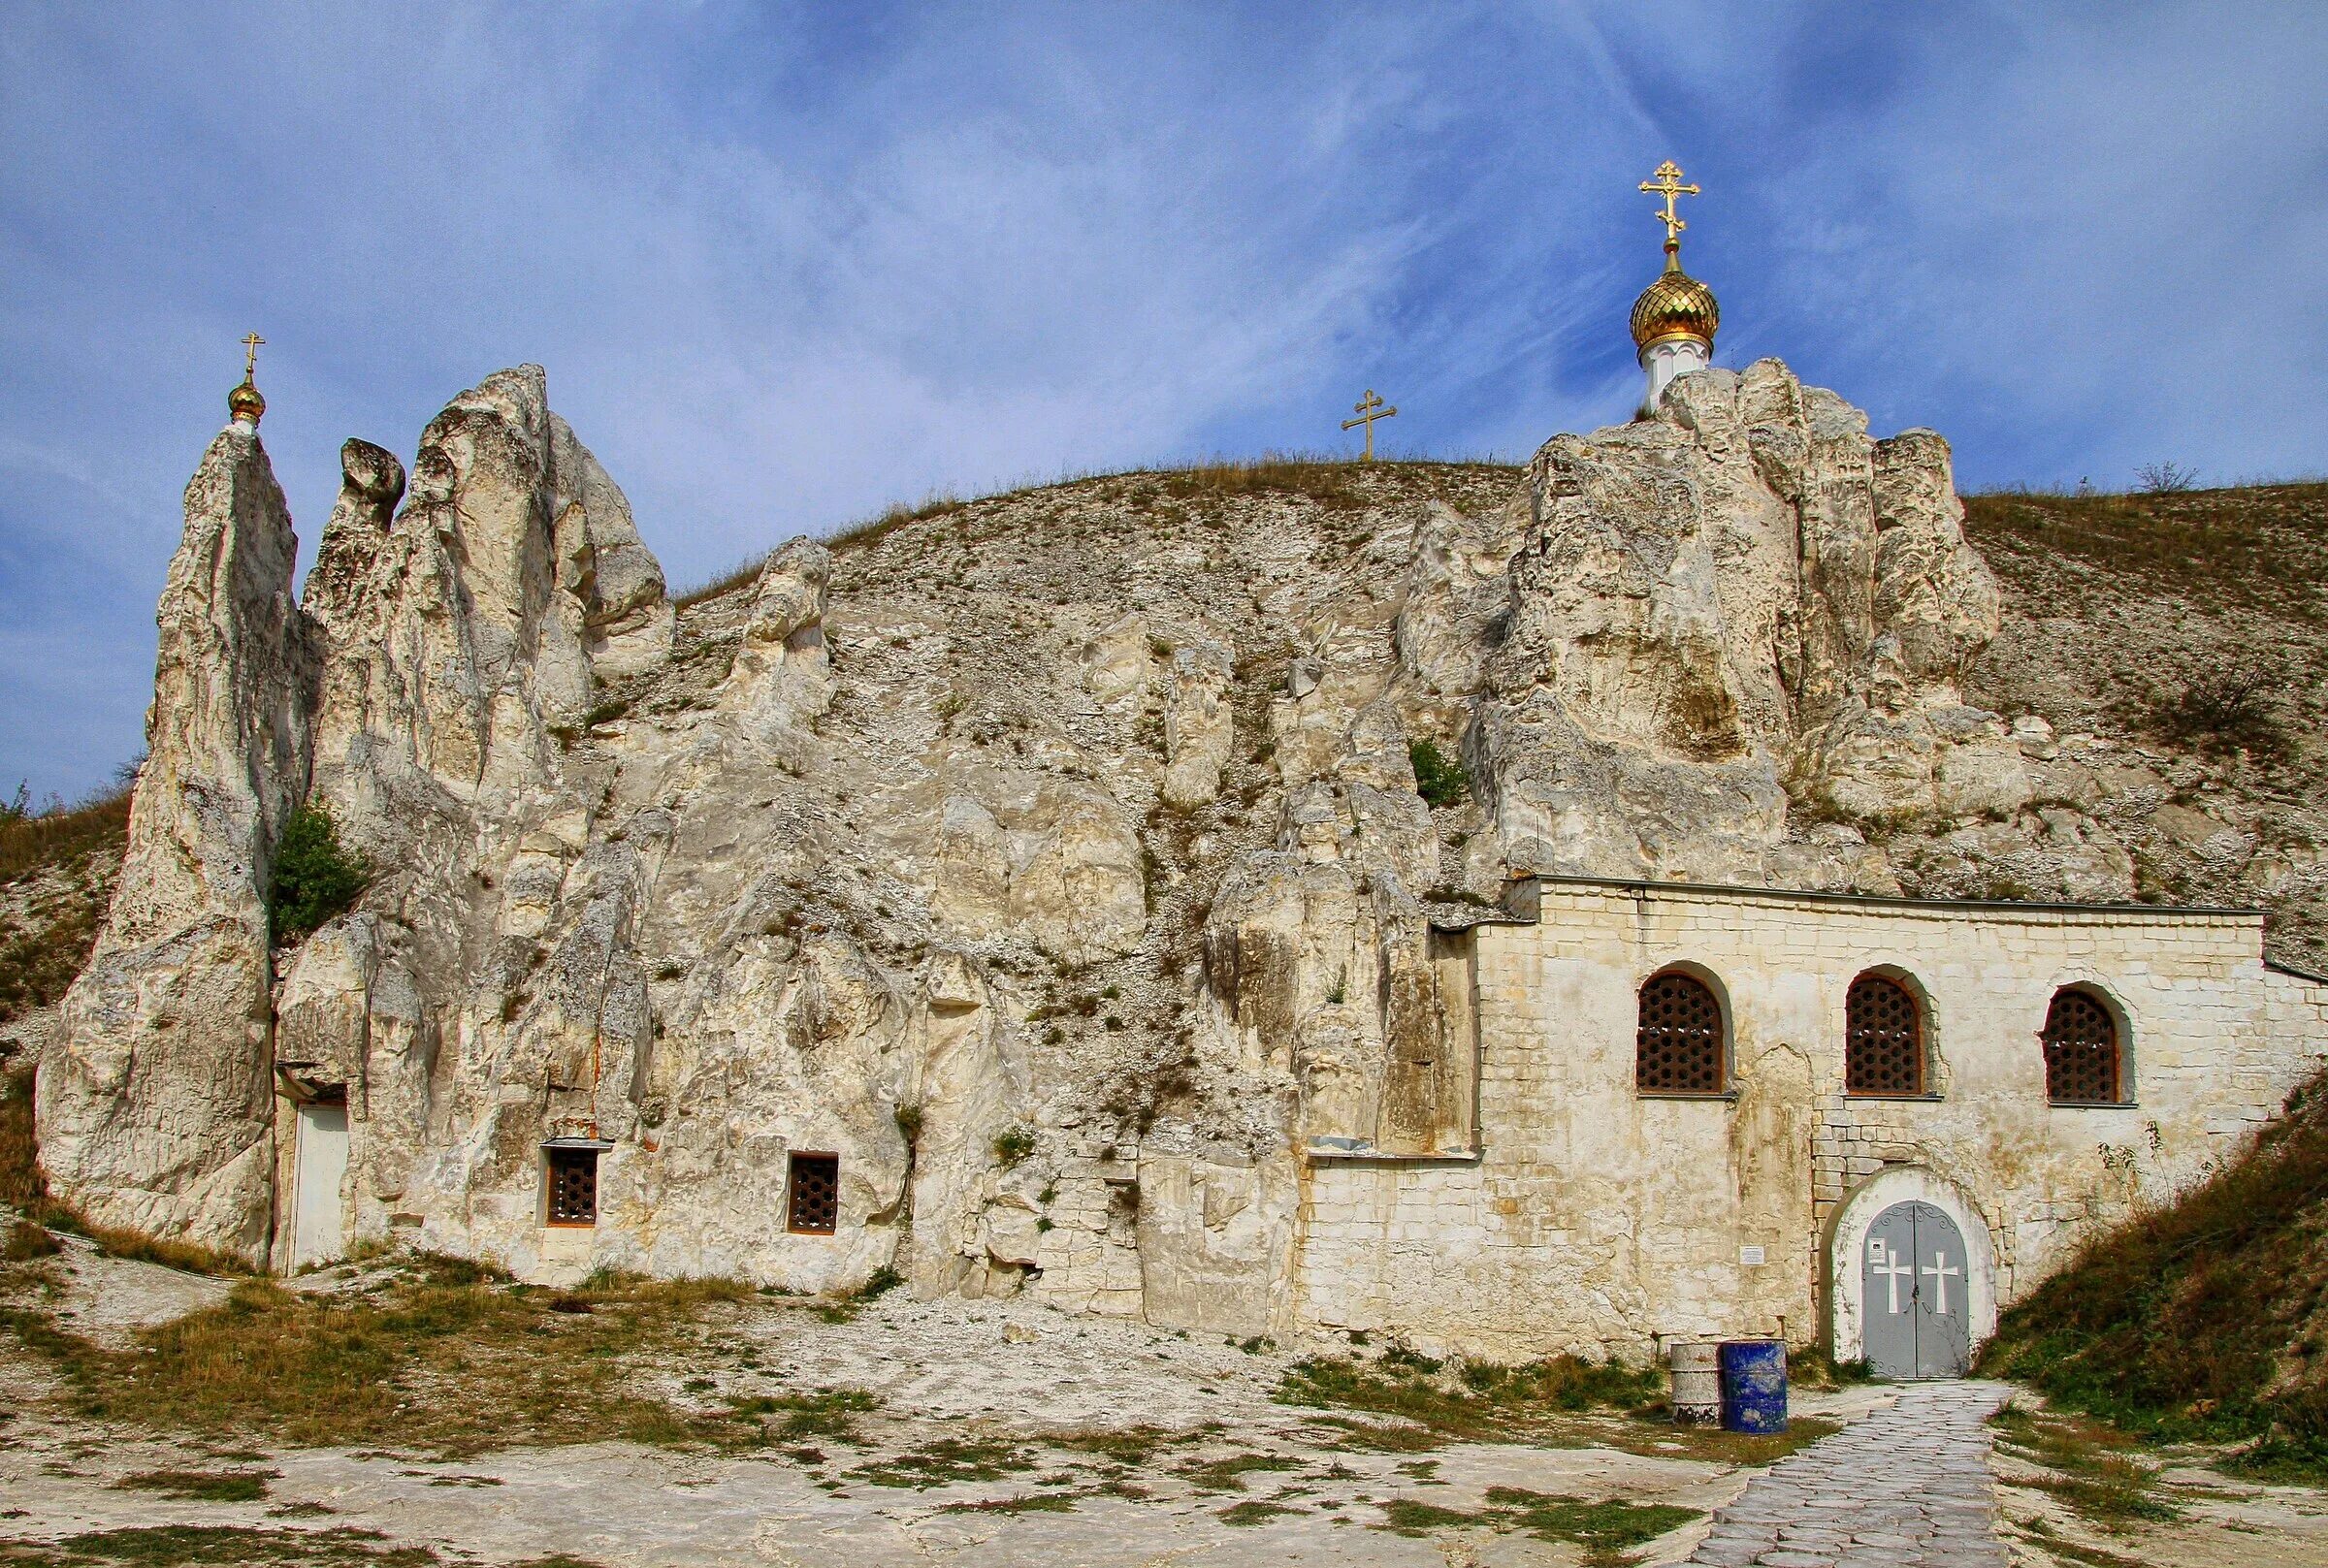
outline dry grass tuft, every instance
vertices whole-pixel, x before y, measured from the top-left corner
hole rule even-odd
[[[0,814],[0,884],[11,882],[32,872],[120,842],[125,835],[133,784],[126,782],[99,793],[81,805],[27,815]]]
[[[83,1532],[47,1543],[0,1541],[0,1568],[94,1568],[98,1565],[136,1568],[429,1568],[445,1560],[426,1547],[387,1547],[382,1532],[342,1527],[319,1530],[228,1526],[168,1525]]]
[[[113,887],[108,864],[98,857],[120,848],[125,840],[130,789],[124,784],[77,807],[27,816],[13,806],[0,810],[0,887],[54,873],[48,883],[27,890],[21,914],[0,914],[0,1023],[58,1001],[87,959],[103,921]]]
[[[2011,577],[2011,558],[2035,556],[2062,560],[2136,580],[2148,588],[2216,605],[2263,609],[2316,625],[2328,613],[2314,586],[2328,575],[2328,483],[2304,483],[2152,494],[2074,496],[2027,491],[2006,491],[1963,496],[1972,541]]]
[[[551,1444],[620,1438],[668,1446],[756,1447],[770,1440],[760,1421],[728,1408],[707,1411],[673,1406],[631,1386],[640,1362],[687,1344],[707,1310],[749,1295],[749,1288],[727,1281],[597,1281],[572,1294],[591,1309],[579,1314],[556,1311],[555,1293],[520,1286],[467,1261],[419,1256],[379,1286],[347,1296],[295,1294],[266,1279],[240,1284],[225,1303],[145,1332],[137,1348],[113,1353],[64,1331],[40,1313],[16,1311],[0,1322],[63,1374],[80,1415],[137,1426],[306,1446],[390,1446],[452,1456],[508,1444]]]

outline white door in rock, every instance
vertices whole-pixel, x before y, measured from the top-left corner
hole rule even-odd
[[[290,1267],[337,1260],[345,1252],[342,1191],[348,1157],[348,1123],[345,1104],[309,1103],[297,1106],[297,1154],[293,1242]]]

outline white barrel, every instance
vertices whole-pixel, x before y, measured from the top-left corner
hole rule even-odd
[[[1719,1425],[1722,1412],[1718,1343],[1708,1342],[1675,1342],[1668,1347],[1667,1356],[1670,1379],[1669,1408],[1672,1421],[1677,1424]]]

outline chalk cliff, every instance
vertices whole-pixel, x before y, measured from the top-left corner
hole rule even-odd
[[[1684,377],[1649,421],[1547,442],[1518,485],[1493,465],[1297,466],[1119,476],[933,509],[823,544],[795,539],[746,579],[675,608],[619,488],[549,406],[538,368],[494,374],[429,424],[411,467],[359,440],[296,611],[289,522],[254,436],[221,435],[189,492],[186,540],[166,590],[151,744],[112,920],[41,1072],[42,1158],[60,1192],[107,1217],[277,1260],[275,1096],[345,1095],[352,1128],[349,1232],[492,1257],[545,1278],[598,1264],[844,1289],[891,1264],[923,1293],[1033,1291],[1061,1303],[1249,1334],[1281,1313],[1302,1145],[1427,1153],[1466,1142],[1473,1110],[1463,995],[1435,927],[1478,914],[1514,873],[1546,871],[1890,891],[1950,833],[2005,834],[2035,893],[2129,897],[2134,862],[2101,822],[2065,805],[2050,730],[1969,703],[1965,673],[1999,625],[1998,585],[1964,536],[1945,442],[1925,431],[1871,441],[1859,411],[1771,363]],[[271,828],[297,800],[321,803],[377,873],[355,910],[269,960],[264,908]],[[579,1253],[541,1225],[542,1143],[561,1136],[599,1147],[600,1224]],[[796,1151],[839,1156],[838,1235],[790,1234],[782,1193]],[[1409,750],[1423,740],[1470,766],[1470,793],[1423,799]]]
[[[272,1226],[275,1166],[268,869],[275,832],[306,788],[307,647],[292,596],[295,543],[286,503],[254,430],[237,424],[216,435],[185,492],[185,528],[159,600],[156,684],[146,721],[149,753],[131,811],[128,851],[93,956],[62,1002],[59,1035],[47,1054],[36,1102],[42,1159],[62,1189],[96,1221],[254,1256],[264,1252]]]

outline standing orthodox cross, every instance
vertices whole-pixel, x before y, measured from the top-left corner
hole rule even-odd
[[[1686,228],[1686,222],[1678,216],[1674,200],[1681,195],[1702,194],[1698,184],[1682,184],[1682,170],[1669,159],[1660,165],[1651,180],[1641,182],[1637,189],[1644,193],[1664,196],[1664,207],[1659,216],[1667,228],[1667,244],[1671,245],[1677,242],[1678,234]]]
[[[254,332],[248,335],[242,341],[246,348],[246,380],[250,379],[255,371],[255,356],[257,347],[262,345],[267,341]]]
[[[1354,407],[1359,417],[1343,422],[1341,427],[1343,431],[1364,425],[1365,429],[1365,446],[1362,461],[1373,462],[1373,422],[1378,418],[1394,417],[1399,411],[1395,406],[1386,406],[1373,389],[1368,389],[1364,397]]]

